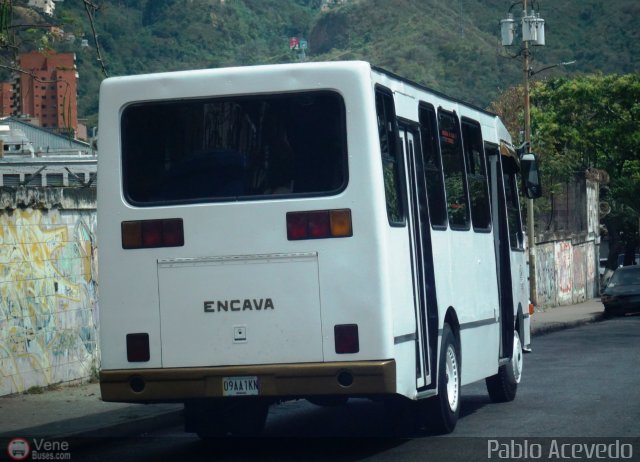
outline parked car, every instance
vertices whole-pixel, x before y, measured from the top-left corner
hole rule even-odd
[[[632,265],[617,268],[608,282],[601,296],[601,300],[604,306],[605,314],[610,315],[621,314],[628,311],[633,311],[640,310],[640,265]]]

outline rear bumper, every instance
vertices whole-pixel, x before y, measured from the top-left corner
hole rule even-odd
[[[362,396],[396,393],[396,365],[394,360],[369,361],[238,366],[192,368],[104,370],[100,372],[100,385],[103,402],[132,402],[141,403],[183,401],[191,399],[223,397],[222,382],[223,377],[246,376],[258,376],[260,385],[260,396],[275,398],[288,398],[323,395],[341,395]],[[349,386],[339,384],[338,377],[344,373],[349,373],[353,379]]]
[[[602,297],[601,300],[603,304],[607,310],[623,312],[632,312],[640,310],[640,295],[636,296],[624,296],[606,297]]]

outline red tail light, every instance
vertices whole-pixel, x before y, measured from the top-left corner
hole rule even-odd
[[[123,249],[156,248],[163,247],[179,247],[184,245],[183,219],[160,219],[158,220],[149,220],[127,221],[121,223],[122,245]]]
[[[329,221],[329,211],[320,211],[318,212],[308,212],[308,233],[310,238],[322,238],[331,236],[330,232]]]
[[[337,209],[335,210],[307,211],[308,212],[288,212],[286,216],[287,228],[287,236],[288,240],[297,240],[348,237],[353,236],[351,214],[350,209]]]
[[[151,220],[149,221],[143,221],[141,227],[142,247],[147,248],[154,248],[162,246],[162,228],[163,230],[162,222],[158,220]]]
[[[350,354],[359,352],[359,345],[358,324],[346,324],[342,325],[334,325],[335,348],[336,354]]]
[[[147,333],[126,334],[127,360],[130,362],[145,362],[150,360],[149,336]]]

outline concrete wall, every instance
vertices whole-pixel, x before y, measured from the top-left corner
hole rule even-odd
[[[96,208],[95,189],[65,188],[0,188],[0,395],[16,393],[33,387],[88,378],[98,368],[99,356],[97,334],[97,285]]]
[[[575,244],[568,240],[563,241],[547,243],[536,246],[536,264],[538,305],[548,307],[575,304],[597,296],[598,287],[597,256],[597,245],[595,241],[591,241]]]
[[[569,196],[577,199],[567,200],[566,195],[559,195],[558,203],[569,202],[571,214],[562,219],[555,217],[549,222],[551,231],[541,232],[536,236],[537,244],[535,249],[536,266],[537,301],[539,306],[550,307],[578,303],[598,296],[599,284],[598,266],[599,252],[598,182],[587,179],[581,182],[572,183],[566,189],[570,192]],[[563,222],[568,226],[561,228]]]

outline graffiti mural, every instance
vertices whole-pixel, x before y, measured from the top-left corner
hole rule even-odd
[[[572,295],[572,303],[579,303],[586,300],[587,270],[587,264],[586,260],[587,256],[587,247],[584,243],[580,245],[573,246],[573,266],[572,271],[573,275],[572,288],[573,288]]]
[[[0,395],[15,393],[34,387],[89,377],[96,367],[99,358],[97,349],[96,252],[95,239],[96,217],[95,210],[63,210],[15,209],[0,211]]]
[[[537,303],[542,306],[553,306],[556,304],[557,286],[555,252],[555,246],[553,242],[549,244],[544,244],[536,246],[536,277]]]
[[[558,287],[557,298],[557,304],[559,305],[572,304],[573,288],[572,265],[573,261],[572,254],[572,246],[570,242],[567,241],[555,242],[555,248],[557,267],[557,283]]]

